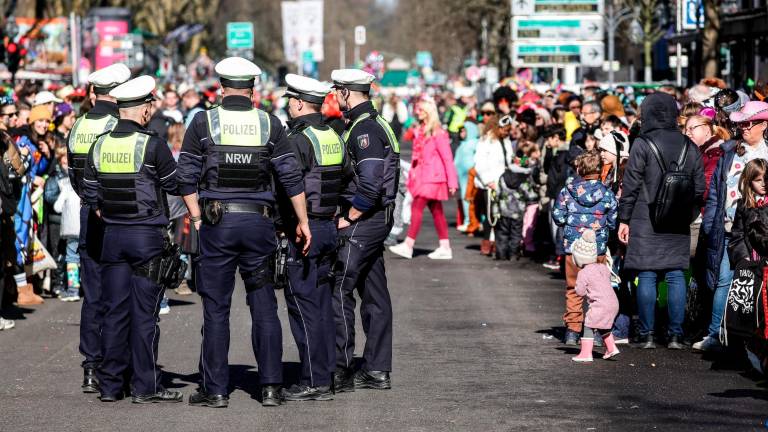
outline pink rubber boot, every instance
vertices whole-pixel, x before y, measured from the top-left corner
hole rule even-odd
[[[577,362],[592,362],[593,360],[592,352],[594,344],[594,338],[585,338],[581,337],[581,352],[577,356],[572,358],[572,361]]]
[[[608,334],[603,336],[603,340],[606,348],[606,351],[602,359],[610,359],[618,355],[620,352],[615,343],[613,334],[609,330]]]

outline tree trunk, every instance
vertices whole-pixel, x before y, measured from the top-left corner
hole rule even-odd
[[[644,58],[644,82],[649,85],[652,81],[652,48],[653,42],[648,39],[643,40]]]
[[[714,77],[718,75],[718,34],[720,30],[719,0],[705,0],[705,15],[706,19],[702,35],[702,51],[703,77]]]

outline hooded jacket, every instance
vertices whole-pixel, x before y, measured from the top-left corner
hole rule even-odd
[[[690,257],[690,229],[676,233],[656,233],[651,223],[649,206],[655,199],[666,168],[662,170],[650,149],[648,140],[652,140],[658,148],[664,160],[668,165],[679,158],[684,146],[689,146],[687,158],[682,170],[692,175],[694,182],[694,197],[698,204],[703,204],[705,185],[703,166],[700,153],[689,139],[679,132],[676,122],[678,113],[676,101],[672,96],[661,93],[653,93],[644,100],[641,108],[642,126],[640,135],[631,146],[629,159],[624,173],[622,194],[619,205],[618,221],[629,224],[629,241],[624,268],[636,270],[671,270],[688,268]]]
[[[567,181],[566,185],[560,192],[553,208],[553,219],[557,225],[564,226],[563,241],[566,254],[570,254],[572,245],[581,235],[584,230],[591,229],[595,231],[598,256],[606,253],[608,240],[610,231],[616,227],[617,213],[617,203],[614,193],[597,178],[588,180],[580,177],[572,177]]]

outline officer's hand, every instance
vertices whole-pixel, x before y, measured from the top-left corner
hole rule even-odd
[[[350,224],[347,220],[343,218],[339,218],[337,221],[337,229],[340,230],[344,229],[350,226]]]
[[[311,238],[312,238],[308,223],[309,222],[302,222],[297,225],[296,232],[296,239],[297,243],[303,243],[303,247],[302,251],[305,256],[309,253],[311,242]]]

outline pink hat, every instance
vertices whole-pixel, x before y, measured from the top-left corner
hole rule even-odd
[[[756,120],[768,120],[768,103],[759,101],[749,101],[740,110],[729,115],[730,120],[737,123],[746,122]]]

